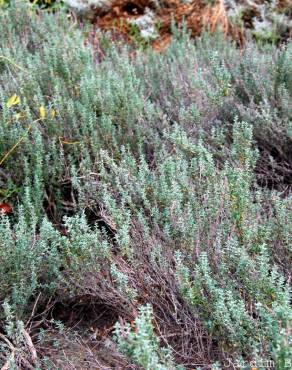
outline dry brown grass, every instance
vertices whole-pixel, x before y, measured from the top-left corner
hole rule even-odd
[[[105,10],[98,10],[92,22],[101,29],[114,31],[123,35],[130,43],[131,41],[129,20],[135,19],[144,14],[146,8],[153,9],[155,13],[155,20],[159,27],[159,37],[152,42],[154,49],[159,51],[165,48],[169,43],[171,39],[171,26],[173,22],[179,25],[185,22],[187,28],[190,30],[193,37],[198,36],[204,29],[208,29],[214,33],[219,27],[225,35],[231,36],[237,40],[240,45],[243,41],[243,36],[240,30],[229,22],[226,12],[223,0],[217,0],[213,5],[207,4],[201,0],[194,0],[188,3],[184,3],[178,0],[164,0],[161,8],[154,8],[152,0],[116,0],[111,7]]]

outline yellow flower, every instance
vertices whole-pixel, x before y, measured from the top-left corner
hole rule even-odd
[[[40,119],[43,120],[45,119],[46,115],[46,111],[44,106],[42,106],[44,105],[40,106],[39,111]]]
[[[16,113],[14,116],[15,120],[17,121],[22,118],[25,117],[25,114],[21,113]]]
[[[55,118],[56,116],[56,111],[53,109],[52,108],[50,112],[51,118]]]
[[[20,98],[15,94],[13,95],[8,99],[6,104],[8,108],[13,107],[11,106],[17,105],[21,102]]]

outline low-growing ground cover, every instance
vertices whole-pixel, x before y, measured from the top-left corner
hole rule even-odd
[[[151,50],[132,50],[110,34],[100,33],[93,49],[90,42],[90,29],[69,19],[65,13],[47,14],[13,6],[0,13],[0,198],[2,213],[0,223],[0,363],[3,368],[99,368],[188,369],[251,368],[291,368],[291,308],[290,304],[292,205],[291,191],[292,169],[292,45],[260,46],[250,42],[241,50],[218,34],[212,36],[205,34],[196,40],[190,40],[186,31],[173,29],[173,41],[162,54]]]

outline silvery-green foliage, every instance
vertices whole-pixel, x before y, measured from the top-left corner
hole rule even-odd
[[[114,284],[116,284],[119,291],[122,295],[128,297],[131,301],[135,300],[136,295],[137,297],[137,292],[131,287],[129,283],[129,279],[128,275],[119,270],[116,265],[112,262],[111,269],[111,273]]]
[[[122,325],[118,323],[115,327],[115,334],[117,343],[120,350],[136,363],[146,370],[157,369],[161,370],[182,369],[182,367],[176,367],[172,359],[171,351],[166,347],[160,347],[159,340],[154,331],[154,327],[152,322],[153,318],[153,311],[151,305],[148,305],[140,307],[138,316],[135,320],[135,330],[132,330],[130,324]]]
[[[207,32],[193,42],[186,31],[173,28],[173,41],[165,51],[158,53],[149,49],[132,53],[129,47],[112,41],[111,35],[98,33],[100,51],[84,44],[87,28],[79,28],[62,13],[29,15],[25,8],[11,8],[0,14],[0,54],[8,58],[0,60],[0,161],[0,200],[12,204],[14,213],[0,218],[0,300],[8,302],[18,319],[27,318],[39,293],[45,302],[53,296],[61,300],[82,296],[105,306],[114,316],[131,317],[141,303],[152,303],[155,318],[155,334],[150,307],[142,309],[137,319],[136,332],[127,326],[118,328],[120,345],[132,360],[147,368],[172,368],[175,362],[192,362],[195,356],[208,358],[208,364],[224,367],[224,359],[244,363],[249,360],[272,358],[281,367],[291,355],[288,345],[291,341],[289,295],[292,226],[291,181],[291,43],[277,50],[273,45],[266,49],[250,42],[242,51],[219,34],[211,36]],[[158,332],[168,335],[175,361],[163,351],[157,337]],[[7,102],[16,93],[20,102],[8,108]],[[45,118],[40,120],[40,106],[45,109]],[[1,325],[5,317],[1,310]]]

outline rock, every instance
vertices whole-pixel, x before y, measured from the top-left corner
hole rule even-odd
[[[155,26],[155,15],[153,11],[152,11],[148,8],[145,9],[145,14],[142,15],[137,18],[136,18],[129,20],[129,23],[136,26],[139,29],[141,37],[146,40],[151,40],[155,39],[159,36],[157,30]]]
[[[100,10],[106,10],[110,8],[112,1],[110,0],[63,0],[66,5],[74,11],[78,15],[90,18],[94,17],[97,11]]]

